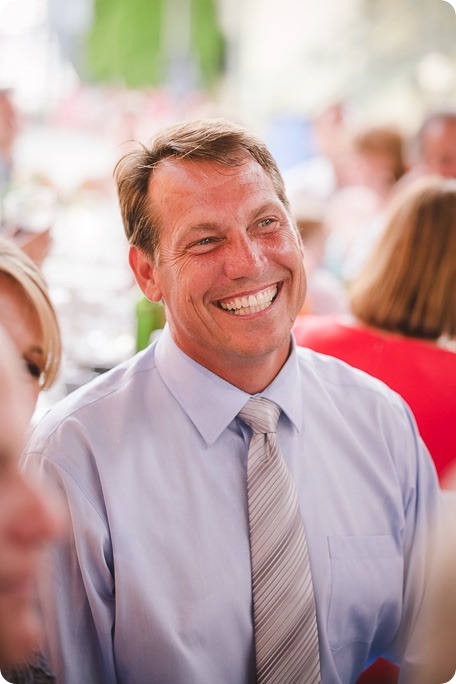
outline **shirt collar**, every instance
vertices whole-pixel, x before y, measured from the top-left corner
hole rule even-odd
[[[302,370],[298,361],[298,355],[296,343],[293,336],[291,336],[291,352],[286,362],[274,380],[260,395],[275,402],[282,410],[297,430],[300,431],[302,426],[303,407]]]
[[[250,395],[219,377],[189,357],[177,346],[172,338],[168,325],[166,325],[157,343],[155,355],[158,371],[165,384],[191,420],[207,444],[214,443],[248,401]],[[276,402],[296,428],[300,430],[302,422],[301,395],[299,377],[299,366],[297,361],[296,346],[293,339],[291,354],[278,375],[266,389],[257,396],[262,396]]]

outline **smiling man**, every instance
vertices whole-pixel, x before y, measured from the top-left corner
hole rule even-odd
[[[220,119],[185,123],[163,131],[150,144],[124,157],[116,168],[119,201],[130,248],[130,263],[141,288],[150,301],[163,301],[168,322],[160,338],[140,354],[61,401],[39,425],[26,451],[26,463],[38,461],[64,492],[70,512],[74,537],[52,556],[39,588],[47,635],[45,650],[59,681],[67,683],[203,684],[352,683],[368,662],[383,654],[402,664],[402,681],[418,683],[414,632],[420,621],[432,550],[431,522],[440,504],[434,469],[407,406],[381,383],[329,357],[296,347],[290,330],[306,294],[302,249],[277,166],[263,142],[241,127]]]
[[[149,191],[150,206],[159,208],[160,235],[159,254],[156,263],[151,255],[132,245],[130,261],[142,290],[150,300],[165,302],[171,335],[181,350],[217,375],[253,394],[261,391],[273,380],[289,355],[290,343],[290,328],[304,301],[305,287],[302,252],[298,236],[287,208],[278,197],[271,179],[253,158],[246,157],[238,167],[227,167],[217,162],[165,159],[157,167]]]

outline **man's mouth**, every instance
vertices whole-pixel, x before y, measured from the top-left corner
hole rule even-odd
[[[218,306],[224,310],[239,316],[245,316],[260,312],[268,308],[274,300],[278,292],[279,288],[278,283],[256,293],[247,296],[237,297],[229,300],[219,301]]]

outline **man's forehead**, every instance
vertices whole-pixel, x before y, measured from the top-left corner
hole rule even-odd
[[[153,187],[154,180],[168,180],[178,184],[188,182],[189,177],[195,178],[200,182],[205,182],[213,184],[217,184],[218,180],[222,185],[228,180],[235,178],[269,178],[268,174],[254,158],[246,154],[241,162],[235,165],[228,165],[212,159],[194,159],[171,157],[166,158],[158,162],[150,179]]]
[[[259,211],[259,207],[275,204],[284,208],[270,177],[256,161],[249,156],[244,163],[237,166],[229,166],[210,160],[187,160],[175,159],[165,160],[154,183],[149,186],[149,196],[154,206],[163,216],[171,213],[175,216],[181,214],[185,215],[186,222],[190,220],[199,223],[203,220],[209,221],[208,214],[219,215],[221,210],[229,212],[238,211],[253,213]]]

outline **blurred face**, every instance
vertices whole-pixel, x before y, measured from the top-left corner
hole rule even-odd
[[[32,415],[36,404],[39,391],[39,381],[44,365],[44,357],[41,328],[37,314],[22,290],[13,280],[0,272],[0,324],[7,332],[15,344],[23,362],[22,382],[25,388],[24,405],[29,419]]]
[[[28,416],[24,408],[24,383],[17,377],[23,373],[20,362],[10,341],[2,333],[0,340],[2,351],[0,362],[0,666],[19,662],[30,655],[40,636],[39,623],[33,605],[33,580],[38,567],[40,549],[44,541],[54,536],[59,528],[59,520],[32,484],[25,479],[18,469],[18,461],[28,426]]]
[[[366,186],[370,188],[381,197],[387,196],[394,182],[394,169],[393,162],[389,156],[385,154],[366,152],[358,152],[353,155],[352,162],[352,168],[348,171],[348,176],[350,183]]]
[[[216,163],[203,161],[163,160],[156,169],[149,191],[150,199],[160,218],[160,245],[156,263],[132,247],[130,261],[139,283],[148,298],[155,301],[164,300],[169,324],[175,342],[189,356],[223,378],[247,391],[260,391],[275,377],[288,356],[290,344],[290,329],[303,303],[306,287],[300,239],[267,174],[254,160],[247,158],[243,166],[228,168]]]
[[[423,143],[423,160],[428,171],[442,176],[446,178],[456,178],[456,121],[451,122],[436,122],[430,126],[425,135]]]

